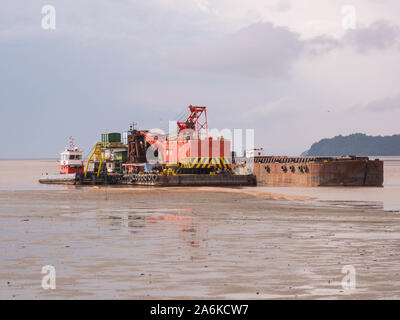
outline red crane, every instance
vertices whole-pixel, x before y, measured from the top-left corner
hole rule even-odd
[[[208,127],[206,110],[206,106],[195,106],[189,105],[189,114],[184,117],[185,121],[177,121],[178,130],[178,134],[169,136],[156,131],[140,130],[142,131],[133,130],[128,136],[129,148],[128,150],[130,163],[134,164],[151,160],[165,168],[173,168],[181,173],[206,173],[215,172],[216,168],[223,170],[230,170],[231,166],[230,145],[230,141],[222,138],[214,139],[208,136]],[[154,152],[154,158],[151,153],[147,154],[147,144],[149,144]],[[186,134],[185,130],[189,131],[189,135]],[[140,157],[137,155],[139,149]],[[152,157],[149,160],[148,156]],[[142,161],[143,158],[147,160]]]
[[[181,122],[177,121],[178,129],[179,127],[179,132],[185,130],[194,130],[198,137],[200,138],[200,134],[201,130],[205,130],[207,135],[208,133],[208,128],[206,110],[206,106],[195,106],[189,105],[190,114],[189,115],[186,120]]]
[[[188,130],[193,130],[195,133],[198,139],[200,139],[201,130],[205,130],[207,136],[208,134],[208,128],[206,110],[206,106],[195,106],[189,105],[188,107],[190,112],[185,121],[176,121],[179,129],[178,135],[181,131]],[[158,150],[164,153],[165,146],[164,145],[168,137],[166,136],[161,136],[155,132],[150,132],[147,130],[143,130],[139,133],[144,136],[145,141],[151,145],[154,150]]]

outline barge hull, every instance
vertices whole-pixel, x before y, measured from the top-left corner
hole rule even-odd
[[[45,184],[58,184],[81,185],[130,185],[163,186],[167,187],[172,186],[253,186],[257,184],[256,175],[243,175],[221,174],[216,175],[202,174],[186,174],[167,176],[159,176],[154,180],[136,181],[132,181],[129,176],[104,176],[96,177],[93,175],[89,178],[83,178],[82,175],[69,175],[62,174],[58,175],[46,175],[39,180],[40,183]]]
[[[252,164],[252,173],[257,176],[257,184],[267,186],[294,186],[305,187],[328,186],[364,186],[383,187],[383,161],[379,160],[370,160],[365,157],[322,158],[312,158],[300,157],[296,158],[278,157],[255,157]]]
[[[129,182],[129,184],[138,185],[165,186],[253,186],[257,183],[255,175],[241,175],[221,174],[217,175],[201,174],[181,174],[183,175],[163,176],[159,176],[156,181],[139,181]]]

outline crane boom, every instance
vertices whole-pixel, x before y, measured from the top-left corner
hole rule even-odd
[[[201,130],[205,130],[207,135],[208,133],[208,126],[207,121],[206,106],[195,106],[189,105],[189,109],[190,113],[188,116],[186,120],[181,122],[177,121],[179,132],[185,130],[194,130],[197,135],[197,137],[200,137]]]

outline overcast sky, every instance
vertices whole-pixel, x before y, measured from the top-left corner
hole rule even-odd
[[[127,0],[0,0],[0,131],[2,142],[0,158],[39,157],[57,157],[71,135],[76,138],[76,143],[88,152],[104,131],[125,131],[134,120],[141,129],[164,127],[190,104],[208,106],[209,128],[254,128],[256,146],[264,147],[268,154],[297,155],[309,148],[312,143],[323,138],[359,132],[375,135],[400,134],[400,26],[398,20],[400,0],[356,0],[347,2],[332,0]],[[48,3],[56,8],[56,30],[42,29],[42,7]],[[355,8],[355,25],[351,10],[345,4]]]

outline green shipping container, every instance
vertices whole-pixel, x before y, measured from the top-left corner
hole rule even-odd
[[[107,145],[108,143],[115,142],[121,142],[121,133],[105,133],[101,135],[102,143],[103,145]]]

